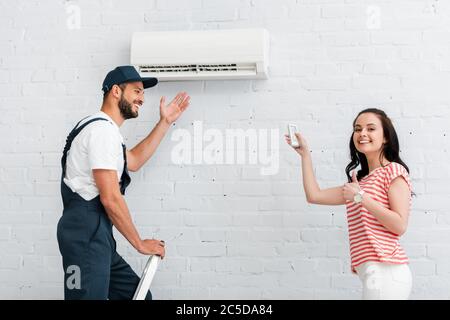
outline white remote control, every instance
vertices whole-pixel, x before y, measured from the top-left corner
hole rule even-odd
[[[301,147],[298,140],[296,136],[295,137],[295,132],[297,132],[297,126],[294,124],[288,124],[288,132],[291,142],[291,146],[295,148]]]

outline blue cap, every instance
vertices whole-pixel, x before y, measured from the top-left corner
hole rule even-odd
[[[107,73],[102,85],[102,89],[104,93],[108,92],[112,87],[114,85],[122,84],[123,83],[140,81],[143,83],[144,89],[149,88],[155,86],[158,82],[157,78],[149,77],[142,78],[133,66],[120,66]]]

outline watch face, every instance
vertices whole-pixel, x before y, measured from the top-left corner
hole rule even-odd
[[[358,203],[362,201],[362,197],[361,194],[357,193],[354,197],[354,202]]]

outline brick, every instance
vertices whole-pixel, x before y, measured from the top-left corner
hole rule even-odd
[[[213,299],[241,299],[246,300],[244,299],[251,300],[260,299],[261,297],[260,289],[254,288],[240,288],[237,292],[235,288],[212,288],[211,287],[210,292],[211,297],[216,297]]]
[[[313,24],[312,29],[314,32],[333,31],[340,30],[344,29],[344,20],[336,18],[330,18],[328,19],[319,19],[313,20]]]
[[[174,187],[172,183],[136,183],[133,187],[133,195],[136,196],[160,195],[168,195],[173,194],[173,191]]]
[[[446,259],[448,250],[450,249],[450,246],[446,244],[428,244],[427,246],[426,244],[427,250],[427,257],[432,258],[430,259],[438,261],[442,259]]]
[[[18,182],[25,183],[26,181],[26,171],[28,171],[24,168],[5,168],[1,170],[0,178],[2,182],[11,182],[20,183]]]
[[[279,212],[273,211],[275,212],[264,212],[264,213],[260,215],[260,225],[263,227],[278,228],[282,228],[283,226],[283,221],[281,216]]]
[[[411,267],[411,272],[416,275],[431,276],[436,274],[436,264],[434,261],[420,260],[412,260],[411,258],[410,269]]]
[[[173,226],[181,226],[184,224],[182,214],[178,213],[167,212],[163,213],[156,212],[152,210],[153,211],[145,212],[141,213],[140,211],[133,211],[133,219],[136,225],[143,226],[164,226],[168,225]]]
[[[300,81],[300,85],[307,90],[343,90],[349,86],[350,80],[349,78],[337,77],[330,77],[326,78],[322,77],[321,78],[315,77],[308,77],[305,79]]]
[[[250,231],[245,229],[243,230],[231,230],[226,231],[226,237],[227,243],[240,242],[238,243],[248,242],[250,239]]]
[[[229,257],[224,258],[218,257],[219,258],[215,258],[215,271],[218,272],[239,272],[240,268],[240,266],[237,258]]]
[[[295,271],[292,263],[290,260],[282,259],[278,259],[275,261],[265,261],[263,264],[265,273],[266,272],[275,272],[279,273],[283,272],[284,273],[291,272]]]
[[[17,270],[20,268],[22,261],[22,259],[20,255],[3,255],[0,261],[0,269],[6,269]]]
[[[111,26],[118,25],[129,25],[142,24],[144,21],[144,15],[141,13],[103,13],[101,19],[103,25],[113,25]]]
[[[210,272],[215,270],[215,261],[208,257],[201,257],[199,258],[190,258],[190,271],[195,272]]]
[[[60,198],[60,194],[55,194],[51,196],[24,196],[22,199],[22,203],[21,208],[28,210],[36,209],[37,208],[40,210],[60,210],[62,205]]]
[[[211,257],[224,256],[226,252],[226,247],[222,244],[203,244],[199,245],[177,245],[177,251],[181,256],[198,257]]]
[[[283,287],[292,288],[308,288],[323,289],[331,287],[331,276],[321,276],[308,274],[296,273],[294,274],[285,274],[281,275],[280,279],[280,283]]]
[[[226,231],[221,229],[214,229],[210,230],[204,230],[200,231],[199,236],[200,240],[203,242],[224,242],[226,239]]]
[[[156,8],[162,10],[183,10],[196,9],[200,9],[202,6],[202,1],[200,0],[191,0],[179,2],[169,2],[161,0],[156,0]]]
[[[32,74],[31,81],[34,82],[53,82],[54,78],[54,72],[53,70],[45,69],[39,69],[41,70],[37,70]]]
[[[360,288],[362,285],[360,280],[358,276],[353,274],[349,275],[333,275],[332,278],[332,287],[335,288]]]
[[[322,274],[341,274],[343,270],[343,262],[337,259],[331,259],[323,260],[325,259],[321,259],[317,261],[317,265],[316,272]]]
[[[331,211],[330,213],[325,213],[323,214],[319,213],[313,214],[297,213],[293,213],[283,216],[283,225],[286,227],[319,227],[330,226],[333,218]]]
[[[0,99],[1,97],[14,96],[19,96],[20,94],[20,86],[15,84],[4,84],[0,83]]]
[[[391,32],[376,32],[372,33],[371,38],[371,43],[378,45],[384,45],[388,44],[397,45],[412,45],[420,42],[420,38],[422,37],[421,32],[414,32],[410,31],[404,32],[395,32],[389,31]]]
[[[21,183],[6,183],[8,184],[4,184],[0,185],[0,187],[1,193],[6,195],[13,196],[33,195],[34,191],[33,190],[33,185],[29,184]]]
[[[271,230],[258,230],[251,231],[251,239],[259,243],[264,242],[274,243],[275,242],[297,242],[299,239],[299,232],[292,230],[275,231]]]
[[[218,183],[184,183],[180,182],[175,184],[175,192],[180,195],[218,195],[223,194],[223,186]]]
[[[301,233],[301,237],[304,241],[309,242],[335,241],[343,242],[347,240],[347,236],[346,231],[337,229],[333,230],[312,230],[304,229]]]
[[[313,297],[314,299],[325,300],[361,300],[362,294],[361,295],[361,290],[354,287],[352,288],[348,288],[342,289],[338,288],[328,289],[322,289],[314,290],[314,294]]]
[[[395,77],[379,76],[372,76],[366,75],[364,76],[358,76],[353,78],[352,82],[352,86],[357,89],[369,88],[370,87],[376,87],[379,89],[386,89],[399,88],[401,85],[400,79]]]
[[[25,34],[25,30],[23,29],[10,28],[6,28],[4,29],[3,29],[1,34],[0,35],[0,41],[13,41],[22,40]]]
[[[0,242],[0,247],[2,254],[9,255],[15,255],[19,252],[22,254],[29,254],[34,253],[34,248],[33,244],[29,242],[23,243],[19,243],[15,241],[4,241]],[[11,278],[12,281],[15,278]]]
[[[186,22],[188,21],[189,17],[182,11],[179,12],[155,10],[155,11],[146,12],[144,18],[145,22],[148,23],[152,23],[171,22],[176,23],[181,21]]]
[[[0,70],[0,83],[8,83],[10,80],[10,75],[8,71]]]
[[[224,185],[224,193],[226,194],[248,196],[253,196],[270,195],[271,186],[269,184],[260,182],[261,183],[244,183],[233,183],[232,184],[226,183]]]
[[[0,227],[0,240],[9,240],[11,236],[11,228],[9,227],[2,227],[4,226]]]
[[[192,11],[192,22],[208,22],[212,21],[216,22],[225,21],[233,21],[237,19],[238,13],[237,9],[231,8],[224,9],[202,9],[201,11],[195,10]]]
[[[321,17],[326,18],[348,18],[357,17],[362,15],[365,14],[365,8],[361,6],[343,5],[324,5],[321,9]]]
[[[436,274],[439,276],[444,276],[444,277],[448,276],[449,272],[450,262],[449,258],[445,260],[441,260],[436,266]],[[431,269],[431,265],[429,268]]]
[[[258,283],[265,283],[268,288],[277,284],[277,279],[268,275],[264,274],[231,274],[225,276],[224,282],[225,286],[242,286],[243,288],[254,287],[258,287]]]
[[[55,232],[54,228],[47,227],[25,226],[18,226],[13,228],[12,237],[20,242],[46,240],[52,240],[54,236],[54,232]]]
[[[184,215],[184,220],[186,225],[189,226],[225,226],[230,224],[231,222],[231,217],[227,215],[214,213],[215,214],[209,213],[211,214],[188,214]]]
[[[304,208],[304,204],[300,201],[298,201],[298,199],[291,197],[273,197],[266,200],[261,201],[260,205],[259,206],[259,210],[264,211],[278,210],[287,211],[295,211],[297,212],[303,208]]]
[[[239,256],[262,257],[266,257],[273,256],[275,252],[275,248],[273,246],[267,245],[239,245],[231,244],[227,246],[227,255],[232,256]]]
[[[291,8],[290,7],[289,14],[289,18],[295,19],[299,19],[318,18],[320,15],[320,7],[315,5],[305,5],[301,4],[303,5],[298,5]]]
[[[18,287],[13,285],[2,285],[2,287],[0,287],[0,299],[4,300],[11,299],[15,299],[17,300],[22,299],[22,292],[21,288]]]

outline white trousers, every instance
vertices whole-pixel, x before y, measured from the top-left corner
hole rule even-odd
[[[367,262],[355,268],[363,286],[363,300],[408,300],[412,287],[412,275],[409,266],[406,264],[392,264],[376,262]]]

